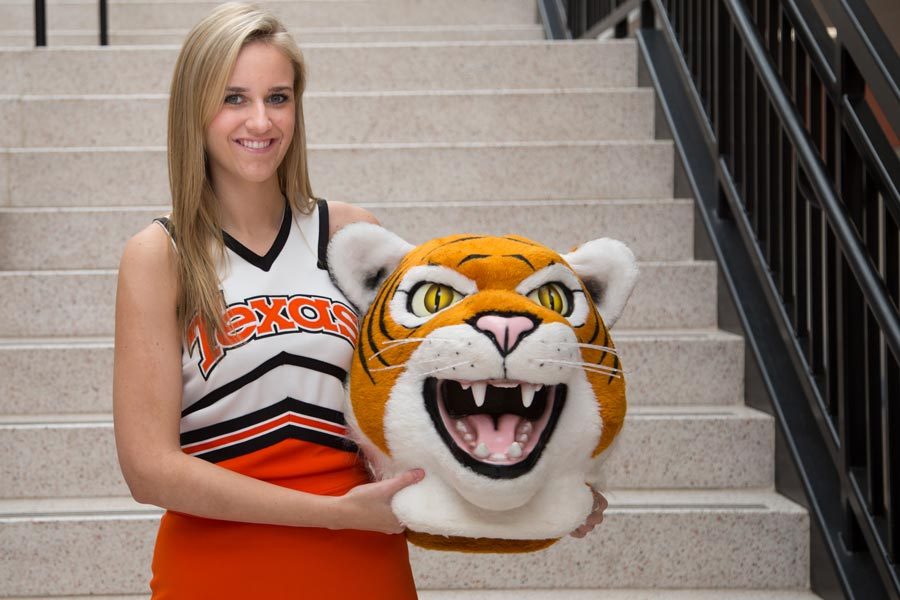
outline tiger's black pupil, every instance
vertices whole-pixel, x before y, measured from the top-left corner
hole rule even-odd
[[[452,298],[452,293],[447,293],[448,291],[444,285],[432,284],[426,293],[425,300],[425,306],[428,311],[434,313],[448,306]]]
[[[563,298],[558,288],[555,285],[549,284],[541,287],[539,291],[539,298],[542,305],[558,313],[563,313],[564,309]]]

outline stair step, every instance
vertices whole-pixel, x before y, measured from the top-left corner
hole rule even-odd
[[[302,47],[308,70],[308,91],[353,91],[572,88],[635,87],[637,82],[637,54],[634,40],[617,41],[527,42],[382,43],[378,44],[307,44]],[[45,48],[40,50],[17,48],[0,49],[0,80],[5,83],[4,94],[101,94],[168,93],[178,46],[132,47]]]
[[[743,339],[722,331],[639,331],[616,328],[614,339],[627,373],[627,395],[629,406],[661,406],[694,405],[727,406],[742,401],[743,365]],[[61,338],[56,340],[0,339],[0,372],[4,373],[4,388],[0,398],[0,415],[41,415],[57,413],[109,413],[112,409],[113,341],[109,338]]]
[[[357,0],[349,1],[270,0],[259,3],[273,12],[285,23],[301,23],[308,27],[371,26],[409,25],[532,24],[537,23],[537,12],[534,2],[519,0],[454,0],[452,8],[442,0]],[[110,2],[108,6],[109,27],[113,29],[156,29],[189,28],[210,13],[221,2],[145,1],[141,2]],[[97,3],[91,0],[71,0],[64,3],[52,3],[47,6],[48,28],[82,29],[92,30],[97,28]],[[12,0],[0,4],[0,21],[6,29],[33,29],[33,7],[31,3]]]
[[[414,201],[418,202],[619,198],[623,199],[671,197],[673,189],[673,150],[671,142],[642,141],[608,142],[536,142],[532,143],[320,145],[309,148],[310,178],[317,193],[329,199],[355,202],[376,201]],[[166,203],[169,197],[165,148],[57,148],[0,150],[0,190],[9,189],[0,198],[0,205],[22,206],[151,205]],[[563,173],[547,165],[567,165]],[[625,173],[640,174],[628,178]]]
[[[722,407],[635,407],[630,411],[621,434],[601,466],[603,488],[754,488],[773,485],[771,456],[774,451],[774,430],[771,416],[742,406]],[[106,414],[85,414],[12,417],[0,417],[0,451],[5,458],[0,465],[0,493],[5,498],[122,496],[129,493],[118,467],[111,415]]]
[[[594,589],[538,589],[496,590],[477,589],[473,590],[418,590],[418,600],[596,600],[600,599],[607,600],[815,600],[821,598],[814,594],[802,591],[754,590],[697,590],[634,589],[628,590]],[[7,600],[150,600],[146,594],[120,596],[57,596],[41,598],[11,598]]]
[[[495,555],[486,560],[484,555],[434,552],[412,548],[411,557],[418,586],[423,589],[486,588],[708,588],[807,589],[808,517],[803,508],[769,491],[620,491],[607,492],[610,504],[603,524],[584,540],[568,538],[542,552],[522,555]],[[8,558],[0,563],[0,595],[125,594],[145,593],[159,511],[122,498],[56,499],[0,501],[0,554]]]
[[[653,139],[653,92],[649,89],[627,89],[549,90],[477,90],[446,92],[360,93],[312,93],[304,96],[304,112],[309,142],[313,144],[510,142],[567,140],[572,141]],[[0,147],[24,147],[165,146],[168,95],[1,96],[0,97]],[[591,115],[604,115],[592,120]]]
[[[0,306],[9,307],[0,314],[0,337],[109,336],[113,331],[116,270],[67,270],[63,271],[0,271]],[[716,275],[715,262],[640,262],[641,277],[617,328],[713,328],[716,323]]]
[[[623,200],[619,201],[556,201],[551,204],[536,201],[483,203],[442,203],[436,206],[422,203],[364,205],[386,226],[414,244],[451,233],[470,232],[504,234],[513,232],[547,244],[563,252],[581,243],[597,237],[614,237],[627,243],[639,260],[686,260],[691,258],[693,249],[693,204],[691,200]],[[95,208],[0,209],[0,270],[116,268],[127,239],[150,224],[153,218],[170,213],[170,207],[103,207]],[[671,236],[662,234],[671,229]]]
[[[394,26],[372,27],[324,27],[316,28],[288,26],[290,33],[299,43],[367,43],[433,41],[532,41],[545,39],[544,26],[537,24],[517,25]],[[108,40],[110,45],[181,45],[189,29],[176,29],[108,29]],[[98,45],[99,36],[96,25],[92,28],[79,30],[65,29],[47,30],[47,42],[50,47],[79,45],[92,46]],[[0,46],[33,46],[35,39],[34,29],[21,30],[0,30]]]

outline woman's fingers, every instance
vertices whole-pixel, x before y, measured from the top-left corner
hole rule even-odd
[[[578,538],[583,538],[594,529],[595,526],[603,522],[603,514],[608,506],[608,502],[603,495],[596,490],[591,488],[594,500],[591,513],[586,518],[585,523],[569,534],[573,537]]]

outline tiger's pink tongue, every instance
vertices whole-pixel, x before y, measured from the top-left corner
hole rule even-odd
[[[474,429],[476,433],[476,439],[478,443],[484,443],[492,454],[505,454],[515,439],[517,426],[524,418],[514,414],[502,414],[498,420],[498,428],[494,428],[494,420],[491,416],[484,414],[475,414],[466,417],[466,421],[470,428]]]

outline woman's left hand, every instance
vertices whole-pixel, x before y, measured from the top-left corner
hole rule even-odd
[[[608,506],[608,501],[598,491],[591,487],[591,491],[593,495],[594,499],[593,507],[584,524],[569,534],[573,537],[578,538],[582,538],[592,531],[596,525],[600,524],[603,520],[603,513]]]

